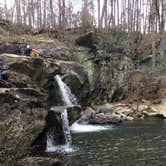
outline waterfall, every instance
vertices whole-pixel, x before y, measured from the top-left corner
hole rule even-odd
[[[66,143],[66,145],[69,145],[67,146],[71,145],[72,141],[71,133],[69,124],[68,117],[67,109],[65,109],[61,114],[63,129]]]
[[[54,136],[54,133],[51,131],[50,130],[47,134],[47,147],[46,151],[49,152],[59,151],[68,152],[72,152],[73,150],[70,146],[72,142],[71,129],[69,125],[68,114],[67,110],[65,107],[64,109],[61,113],[62,125],[63,130],[65,139],[65,145],[61,146],[55,146],[56,144]],[[76,98],[74,94],[72,94],[70,88],[64,83],[59,75],[56,75],[54,78],[54,79],[58,84],[61,93],[62,99],[63,101],[65,106],[69,106],[78,105],[77,99]]]
[[[64,83],[59,75],[56,75],[54,78],[55,81],[57,81],[59,87],[62,97],[62,99],[65,105],[78,105],[77,99],[76,98],[74,94],[72,94],[70,88]]]
[[[55,146],[54,136],[53,131],[49,131],[48,133],[47,131],[47,150],[45,151],[49,151],[49,149]]]

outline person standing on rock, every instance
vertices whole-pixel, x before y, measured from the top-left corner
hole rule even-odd
[[[32,55],[31,54],[32,49],[31,49],[30,45],[27,45],[25,49],[24,50],[24,55],[28,56]]]
[[[7,80],[8,80],[8,66],[4,64],[4,61],[0,59],[0,79]]]

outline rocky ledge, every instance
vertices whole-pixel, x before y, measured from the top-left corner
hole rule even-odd
[[[82,121],[87,121],[88,123],[97,124],[116,124],[125,121],[129,121],[143,119],[147,117],[155,117],[166,118],[166,102],[164,98],[160,103],[156,104],[152,104],[146,101],[143,102],[145,103],[134,104],[114,103],[108,103],[103,105],[97,106],[96,106],[93,108],[88,107],[81,117]]]
[[[53,76],[58,74],[63,76],[63,80],[66,84],[70,86],[72,91],[77,97],[80,103],[86,100],[86,98],[88,91],[88,79],[86,73],[84,70],[83,66],[74,62],[70,62],[41,57],[35,58],[12,54],[5,54],[0,54],[1,65],[6,65],[8,69],[6,79],[0,79],[0,128],[1,132],[0,139],[0,165],[17,165],[17,161],[27,156],[28,153],[32,150],[32,146],[38,138],[43,139],[45,143],[44,144],[46,147],[46,138],[45,136],[41,138],[40,136],[48,127],[50,123],[48,112],[51,106],[58,105],[63,105],[61,98],[61,95],[57,87],[56,83],[53,85]],[[70,118],[69,118],[71,123],[80,117],[78,116],[81,113],[77,111],[71,111]],[[40,159],[36,158],[32,163],[48,160],[44,158]],[[28,160],[22,160],[23,165],[28,164],[31,159],[32,158],[28,158]],[[53,163],[56,162],[52,160],[49,161]],[[62,125],[57,122],[53,125],[57,124]]]

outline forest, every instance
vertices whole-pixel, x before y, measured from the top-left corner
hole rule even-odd
[[[107,30],[117,28],[123,31],[131,32],[138,31],[145,33],[161,32],[165,30],[166,22],[166,4],[165,0],[14,0],[10,2],[5,0],[0,6],[0,17],[9,20],[14,23],[18,24],[27,25],[33,28],[57,28],[64,29],[81,27],[85,29],[90,27]]]

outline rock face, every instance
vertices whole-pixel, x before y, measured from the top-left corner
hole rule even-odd
[[[51,62],[47,68],[50,68],[50,64],[52,66],[59,66],[59,72],[54,72],[49,74],[52,75],[52,79],[56,74],[60,74],[62,76],[62,80],[70,87],[72,93],[77,97],[79,104],[86,106],[86,105],[88,98],[87,99],[89,92],[89,82],[87,74],[84,69],[83,66],[74,62],[71,62],[61,61],[58,60],[56,61]],[[61,100],[61,95],[59,91],[57,90],[59,89],[57,84],[55,81],[54,87],[52,86],[50,86],[50,95],[48,99],[49,104],[54,106],[56,102],[59,105],[63,105],[62,101]],[[56,90],[56,93],[52,90]]]
[[[47,105],[44,104],[45,102],[43,95],[39,92],[34,89],[28,89],[13,88],[7,89],[1,88],[0,91],[0,127],[1,131],[0,140],[1,144],[0,146],[1,152],[0,159],[0,163],[5,164],[6,162],[6,165],[13,163],[17,160],[22,157],[26,154],[28,149],[26,148],[30,148],[32,143],[34,140],[42,130],[45,125],[45,118],[47,114]]]
[[[88,93],[88,78],[82,66],[76,63],[72,62],[61,61],[52,59],[34,58],[12,54],[0,54],[0,59],[2,59],[4,64],[8,66],[9,70],[9,76],[8,80],[0,80],[0,120],[1,118],[0,126],[1,130],[0,143],[1,141],[0,150],[0,162],[7,165],[15,162],[26,155],[32,144],[36,146],[35,141],[42,145],[46,146],[46,130],[51,128],[51,125],[55,122],[57,128],[59,133],[59,142],[63,142],[64,138],[62,132],[61,120],[51,114],[47,114],[50,106],[55,106],[61,104],[61,95],[58,91],[58,89],[53,89],[52,83],[52,79],[56,74],[60,74],[65,78],[63,78],[66,83],[71,89],[73,93],[77,96],[80,103],[85,102],[86,97]],[[71,122],[75,121],[78,117],[77,111],[73,109],[69,115],[69,118]],[[40,142],[37,138],[41,138]]]
[[[129,71],[133,69],[133,62],[131,58],[125,53],[125,43],[124,39],[122,40],[117,37],[114,38],[114,37],[113,33],[110,37],[106,37],[96,33],[90,32],[90,33],[77,39],[76,42],[79,46],[83,46],[89,48],[89,52],[85,55],[85,59],[88,59],[84,62],[84,66],[86,66],[86,69],[88,73],[90,84],[91,89],[90,98],[91,102],[95,104],[111,102],[112,101],[117,101],[121,100],[126,97],[127,91],[126,81],[128,74]]]

